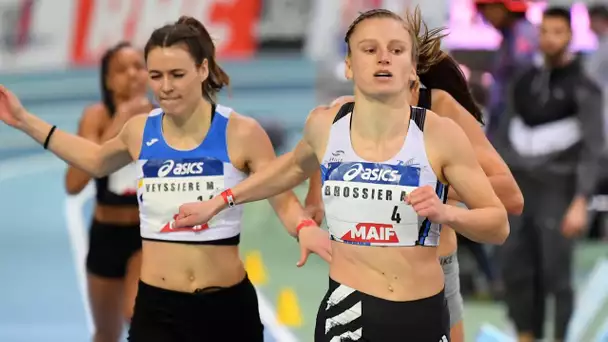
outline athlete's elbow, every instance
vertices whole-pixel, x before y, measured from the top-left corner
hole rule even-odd
[[[93,178],[102,178],[108,175],[108,172],[107,172],[103,169],[101,164],[90,164],[95,166],[90,167],[87,171]]]
[[[497,229],[491,242],[489,243],[496,245],[501,245],[505,243],[510,233],[510,226],[508,222],[504,223],[506,224],[501,225],[499,229]]]
[[[83,189],[84,187],[77,183],[68,179],[66,179],[65,185],[66,191],[68,195],[76,195],[80,193]]]
[[[65,176],[64,186],[67,194],[70,195],[76,195],[80,193],[84,189],[88,183],[90,179],[89,175],[85,174],[84,172],[79,169],[72,166],[69,166]]]
[[[488,243],[496,245],[500,245],[504,244],[508,237],[510,233],[510,227],[507,214],[503,208],[498,215],[497,223],[492,230],[492,233],[488,242]]]
[[[97,178],[102,178],[109,175],[111,172],[111,166],[107,164],[100,148],[92,154],[91,152],[89,159],[86,164],[86,170],[92,177]]]

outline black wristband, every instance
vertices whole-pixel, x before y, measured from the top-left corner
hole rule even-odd
[[[56,125],[53,125],[48,134],[43,145],[44,149],[46,150],[50,141],[50,139],[54,132],[56,128]]]

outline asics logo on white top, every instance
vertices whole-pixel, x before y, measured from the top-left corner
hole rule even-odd
[[[385,169],[381,168],[365,168],[361,163],[357,163],[352,165],[352,166],[348,171],[344,173],[343,178],[344,181],[351,181],[359,176],[361,180],[370,181],[375,181],[379,180],[389,182],[394,182],[399,180],[400,176],[397,170],[394,170],[389,168]]]
[[[172,160],[166,160],[163,164],[158,170],[158,177],[160,178],[164,177],[168,175],[181,176],[195,175],[199,175],[203,173],[203,162],[194,162],[176,163]]]

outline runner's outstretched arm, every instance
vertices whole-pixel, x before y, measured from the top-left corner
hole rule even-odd
[[[304,130],[304,136],[293,151],[287,153],[267,164],[264,169],[255,173],[233,188],[229,189],[231,204],[236,205],[265,199],[275,196],[293,188],[308,178],[313,172],[319,168],[319,163],[312,142],[317,141],[318,130],[314,129],[316,118],[323,114],[324,109],[315,109],[308,118]],[[228,201],[222,196],[217,196],[209,201],[185,204],[180,207],[180,213],[176,222],[176,226],[187,226],[199,224],[194,222],[207,222],[215,215],[228,206]]]

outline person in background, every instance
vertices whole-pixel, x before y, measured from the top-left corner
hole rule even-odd
[[[526,19],[527,4],[523,1],[511,0],[474,0],[478,10],[484,18],[495,28],[499,31],[502,37],[502,41],[490,70],[495,80],[490,89],[488,112],[489,119],[487,125],[486,132],[491,140],[498,125],[499,118],[506,108],[506,94],[508,86],[514,79],[514,75],[532,64],[537,51],[537,28]]]
[[[596,51],[590,54],[585,66],[590,76],[594,77],[604,89],[608,88],[608,5],[598,3],[589,7],[590,29],[596,34],[598,41],[598,47]]]
[[[93,342],[118,342],[122,333],[124,324],[131,321],[141,266],[141,252],[140,225],[137,196],[137,170],[134,164],[130,164],[106,177],[95,178],[96,196],[95,207],[89,233],[89,248],[86,260],[87,276],[87,286],[95,329]],[[146,96],[146,88],[147,75],[143,53],[127,42],[120,42],[106,51],[100,60],[101,101],[89,106],[85,109],[79,124],[78,135],[96,143],[103,143],[117,136],[128,120],[137,115],[152,110],[153,106]],[[74,195],[80,193],[91,180],[93,175],[71,164],[66,173],[65,183],[67,194]]]
[[[381,7],[381,2],[372,0],[353,1],[337,0],[328,1],[324,0],[315,3],[324,3],[318,8],[319,13],[314,18],[311,26],[314,30],[315,45],[323,44],[323,48],[318,48],[319,51],[314,58],[316,65],[315,91],[317,104],[328,104],[336,98],[352,93],[352,84],[344,75],[344,58],[347,53],[347,45],[342,39],[347,30],[350,23],[358,14],[377,7]]]
[[[600,169],[599,164],[605,142],[604,118],[602,114],[602,94],[595,82],[587,76],[582,66],[568,50],[572,35],[570,10],[553,6],[544,12],[540,30],[540,48],[544,58],[544,65],[530,68],[517,79],[509,94],[509,107],[501,119],[494,145],[509,166],[523,193],[526,207],[522,216],[510,218],[511,235],[501,249],[502,275],[505,286],[505,300],[509,315],[516,327],[520,342],[530,342],[544,338],[545,299],[549,294],[555,298],[554,340],[559,341],[565,337],[573,306],[572,274],[571,269],[574,243],[573,239],[583,232],[588,220],[587,206],[589,199],[595,192]]]
[[[589,7],[590,28],[596,34],[598,41],[598,45],[597,50],[591,53],[586,60],[585,65],[588,75],[594,78],[603,91],[604,97],[604,116],[608,119],[608,17],[608,5],[597,3]],[[590,238],[608,238],[608,215],[606,206],[597,200],[593,208],[596,213],[590,227]],[[604,196],[608,195],[608,173],[604,173],[601,178],[598,188],[598,194]],[[608,153],[604,153],[603,165],[608,165]],[[604,128],[608,133],[608,126]]]

